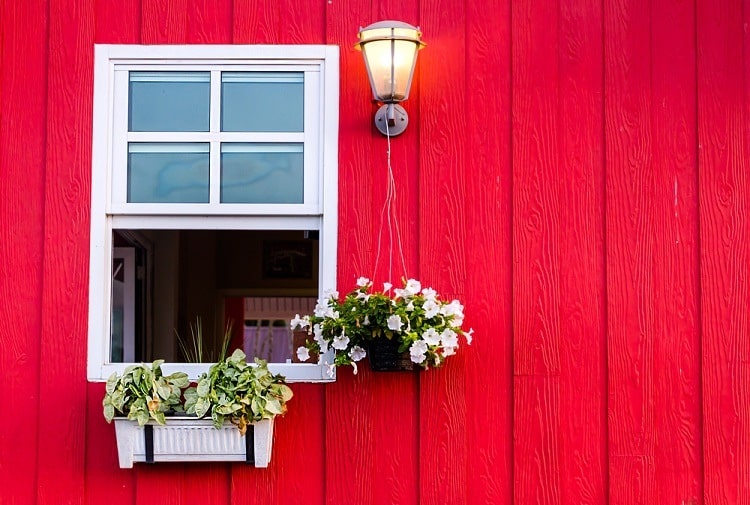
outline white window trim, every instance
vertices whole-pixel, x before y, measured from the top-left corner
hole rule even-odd
[[[339,50],[337,46],[313,45],[95,45],[94,69],[91,228],[87,374],[90,381],[103,381],[114,372],[122,373],[130,363],[109,363],[112,233],[112,228],[191,229],[319,229],[319,297],[335,289],[337,263]],[[318,103],[319,127],[308,128],[315,117],[305,117],[305,133],[314,132],[319,142],[310,142],[319,149],[310,153],[319,169],[314,194],[305,193],[304,204],[251,204],[225,205],[208,209],[184,204],[170,204],[168,210],[148,204],[115,204],[112,199],[112,167],[115,145],[115,124],[123,124],[122,109],[114,104],[115,70],[121,66],[152,69],[185,61],[198,68],[234,69],[252,65],[261,70],[283,67],[317,68],[319,93],[311,97],[306,87],[305,103]],[[328,375],[328,367],[322,364],[269,363],[272,372],[284,374],[289,382],[328,382],[336,379]],[[164,363],[165,374],[179,369],[194,379],[207,370],[210,364]],[[181,211],[189,215],[175,215]]]

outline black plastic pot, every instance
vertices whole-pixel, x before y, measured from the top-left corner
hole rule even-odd
[[[380,372],[389,371],[410,371],[417,370],[420,368],[412,362],[408,351],[400,353],[398,349],[400,345],[400,341],[383,338],[378,338],[368,342],[368,354],[371,370]]]

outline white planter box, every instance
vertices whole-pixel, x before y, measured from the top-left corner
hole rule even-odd
[[[227,422],[217,430],[210,419],[199,419],[187,417],[169,417],[164,426],[151,421],[145,426],[139,426],[137,422],[115,417],[115,426],[120,468],[132,468],[134,462],[147,462],[147,445],[150,445],[153,453],[153,462],[204,462],[213,461],[254,463],[255,467],[267,467],[271,456],[273,433],[273,419],[261,421],[253,425],[248,427],[247,436],[253,436],[253,441],[240,434],[237,427]],[[152,444],[147,444],[147,432],[152,429]],[[248,460],[246,447],[253,451]]]

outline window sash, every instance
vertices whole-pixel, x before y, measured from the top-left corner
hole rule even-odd
[[[337,230],[338,85],[339,50],[337,46],[307,45],[284,46],[209,45],[95,45],[92,177],[88,360],[87,374],[90,381],[103,381],[114,371],[122,372],[129,363],[110,363],[110,315],[112,248],[112,228],[245,229],[302,229],[319,230],[319,297],[336,286]],[[141,71],[211,71],[211,103],[218,103],[221,91],[220,74],[224,71],[300,71],[305,73],[304,100],[304,132],[220,132],[220,107],[211,107],[209,132],[128,132],[127,101],[118,98],[127,92],[128,70]],[[127,142],[209,142],[211,147],[211,203],[197,209],[195,204],[129,204],[125,201]],[[304,142],[305,187],[303,204],[218,204],[220,146],[222,142]],[[310,364],[268,364],[273,373],[283,373],[289,381],[331,381],[325,366]],[[187,371],[193,379],[207,370],[208,364],[167,363],[163,367],[167,374],[175,370]]]

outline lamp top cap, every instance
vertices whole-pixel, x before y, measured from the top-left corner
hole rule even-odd
[[[358,34],[359,42],[354,46],[360,50],[365,43],[378,40],[404,40],[414,42],[420,49],[426,45],[421,39],[422,34],[419,28],[404,22],[392,20],[384,20],[369,25],[360,29]]]
[[[404,22],[395,20],[385,20],[373,23],[363,28],[360,28],[360,32],[365,31],[376,29],[391,28],[406,29],[415,30],[421,35],[419,28]]]

